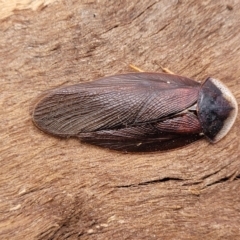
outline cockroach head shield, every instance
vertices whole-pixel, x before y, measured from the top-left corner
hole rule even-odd
[[[215,143],[222,139],[230,130],[234,123],[236,119],[238,112],[238,106],[237,102],[235,98],[229,89],[220,81],[216,79],[212,78],[208,78],[203,84],[200,90],[198,101],[198,112],[199,120],[203,129],[204,134],[211,142]]]

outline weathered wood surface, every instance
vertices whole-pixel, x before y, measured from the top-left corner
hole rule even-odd
[[[160,64],[179,74],[201,80],[209,76],[214,76],[227,84],[240,103],[240,30],[240,4],[238,0],[200,1],[154,0],[110,1],[104,0],[98,1],[87,0],[83,1],[54,1],[40,5],[34,9],[28,8],[29,0],[21,10],[16,10],[0,20],[0,71],[1,109],[0,128],[1,133],[0,156],[1,162],[0,185],[0,239],[7,239],[204,239],[240,239],[240,196],[239,117],[230,133],[219,143],[212,145],[203,140],[182,149],[172,151],[141,154],[125,154],[84,144],[75,139],[58,139],[43,133],[33,126],[29,112],[29,106],[36,96],[43,91],[53,87],[87,81],[103,76],[130,71],[128,64],[133,63],[147,71],[160,71]],[[2,13],[4,8],[0,6]]]

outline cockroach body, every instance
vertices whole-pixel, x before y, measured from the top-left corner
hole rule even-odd
[[[204,135],[212,143],[217,142],[227,134],[233,125],[237,115],[238,107],[236,100],[228,88],[221,81],[208,77],[203,84],[188,78],[170,74],[142,72],[123,74],[106,77],[90,82],[57,88],[46,92],[39,97],[35,103],[32,113],[33,121],[37,127],[45,132],[62,137],[76,137],[85,142],[112,149],[126,151],[146,151],[167,150],[183,146],[199,139]]]

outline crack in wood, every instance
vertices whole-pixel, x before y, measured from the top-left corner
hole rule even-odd
[[[135,187],[145,185],[149,185],[153,184],[166,182],[171,181],[183,181],[183,179],[179,178],[167,177],[165,178],[159,179],[147,181],[145,182],[141,182],[137,184],[121,185],[115,187],[118,188],[124,188]]]

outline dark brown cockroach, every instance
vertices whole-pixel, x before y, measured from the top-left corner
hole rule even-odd
[[[56,88],[41,95],[37,100],[32,113],[33,123],[44,132],[63,137],[76,137],[85,142],[112,149],[126,151],[147,151],[166,150],[183,146],[199,139],[204,135],[211,143],[217,142],[227,134],[236,119],[238,108],[237,102],[228,88],[218,80],[208,77],[203,84],[197,82],[188,78],[170,74],[141,72],[116,75],[102,78],[91,82]]]

